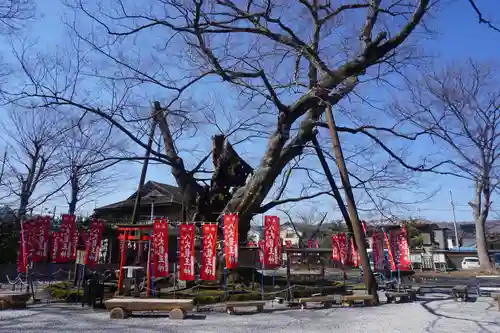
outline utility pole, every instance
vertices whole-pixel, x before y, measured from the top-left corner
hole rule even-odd
[[[366,250],[365,236],[364,235],[358,213],[345,161],[332,111],[332,106],[328,103],[325,111],[333,147],[333,150],[336,160],[345,194],[347,207],[352,226],[354,237],[358,250],[363,271],[364,282],[368,293],[374,297],[374,301],[378,304],[377,284],[371,268]]]
[[[152,120],[151,127],[148,140],[147,148],[145,153],[143,165],[138,186],[137,193],[135,200],[131,224],[136,224],[139,216],[141,196],[140,193],[144,185],[148,167],[149,159],[152,147],[156,125],[156,122],[153,115]],[[154,102],[154,111],[155,113],[160,111],[160,106],[159,102]]]
[[[337,202],[342,215],[346,223],[349,232],[353,233],[351,221],[347,210],[339,190],[334,180],[333,176],[327,163],[318,141],[315,135],[314,135],[311,140],[315,148],[316,154],[322,166],[333,193],[333,195]]]
[[[458,238],[457,225],[455,209],[455,205],[453,200],[452,191],[450,190],[449,192],[450,196],[452,209],[453,215],[454,231],[455,235],[455,239],[456,247],[459,247],[459,242]]]

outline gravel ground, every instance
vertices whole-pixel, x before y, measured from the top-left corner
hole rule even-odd
[[[199,333],[204,332],[229,333],[270,333],[281,332],[294,333],[303,332],[314,333],[331,332],[368,333],[387,332],[394,333],[431,332],[455,333],[468,332],[500,332],[500,312],[490,298],[481,298],[474,302],[460,303],[455,302],[445,295],[434,294],[424,296],[418,303],[396,304],[385,304],[377,307],[353,308],[307,309],[303,311],[279,308],[274,303],[274,309],[262,314],[245,313],[229,316],[223,313],[195,313],[183,321],[171,321],[166,317],[146,315],[122,320],[110,320],[107,313],[103,311],[95,311],[75,305],[57,304],[31,306],[27,309],[14,311],[6,310],[0,312],[0,333],[76,332],[97,333],[101,332],[126,333],[132,332]],[[272,308],[270,303],[266,308]]]

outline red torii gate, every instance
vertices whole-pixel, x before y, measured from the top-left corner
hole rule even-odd
[[[128,224],[116,225],[119,234],[118,238],[120,241],[124,241],[122,249],[121,247],[120,260],[119,274],[118,287],[118,293],[121,294],[123,290],[124,273],[123,270],[126,260],[126,254],[129,241],[130,242],[135,242],[140,243],[149,242],[148,250],[150,249],[153,229],[153,224],[151,223],[149,224]],[[148,254],[147,267],[147,288],[146,292],[149,297],[151,294],[151,269],[150,258]]]

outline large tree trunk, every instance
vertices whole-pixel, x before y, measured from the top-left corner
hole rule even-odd
[[[476,230],[476,246],[480,263],[480,268],[484,270],[492,270],[492,265],[489,256],[485,225],[489,214],[491,194],[490,192],[489,179],[486,175],[477,179],[476,180],[476,191],[474,201],[469,203],[473,210],[473,214]],[[487,175],[488,170],[485,171]]]
[[[74,215],[76,210],[76,208],[78,201],[78,195],[79,191],[78,184],[78,179],[76,176],[72,176],[70,184],[71,184],[71,195],[70,200],[68,204],[69,205],[68,209],[68,213],[72,215]]]
[[[488,252],[488,248],[485,229],[485,223],[479,219],[475,221],[476,233],[476,239],[478,256],[480,263],[480,268],[484,270],[491,270],[492,267]]]

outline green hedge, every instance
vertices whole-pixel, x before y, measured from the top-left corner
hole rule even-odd
[[[76,301],[78,296],[83,296],[83,290],[78,291],[78,290],[74,288],[72,282],[59,282],[51,285],[46,288],[50,296],[51,296],[57,300],[72,301]]]

